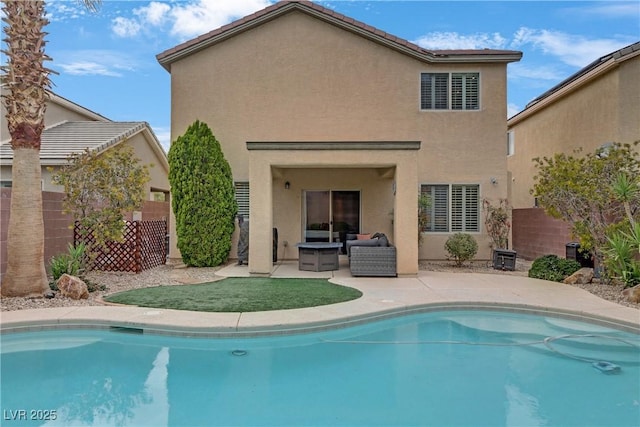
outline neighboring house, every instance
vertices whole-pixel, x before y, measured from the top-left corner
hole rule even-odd
[[[150,166],[149,170],[151,179],[147,186],[147,200],[168,200],[169,187],[168,178],[168,163],[166,154],[154,133],[146,122],[115,122],[82,107],[51,92],[45,115],[45,128],[42,134],[40,156],[42,171],[42,191],[60,192],[63,188],[52,184],[51,179],[53,173],[67,162],[69,155],[81,153],[86,149],[101,152],[122,143],[132,146],[136,157],[143,163]],[[10,146],[10,140],[5,117],[6,112],[3,105],[1,126],[2,136],[0,143],[0,187],[12,187],[12,168],[13,152]]]
[[[45,128],[49,127],[64,121],[97,121],[110,122],[111,120],[52,92],[49,92],[49,98],[47,102],[47,108],[45,114]],[[0,143],[3,144],[10,141],[10,137],[7,126],[6,115],[6,109],[3,102],[1,106],[0,127]],[[3,84],[0,88],[3,96],[6,92],[6,88]]]
[[[479,257],[489,258],[489,242],[483,224],[481,200],[507,198],[507,173],[504,146],[506,131],[506,64],[519,60],[522,52],[495,50],[428,50],[313,3],[284,1],[158,54],[157,61],[171,73],[172,141],[182,134],[197,118],[211,126],[232,169],[242,211],[250,217],[249,271],[254,274],[269,274],[272,270],[272,228],[278,228],[280,258],[297,258],[296,242],[323,239],[337,240],[345,230],[363,233],[384,232],[397,247],[397,270],[400,275],[416,275],[419,259],[445,259],[444,243],[454,232],[470,232],[479,241]],[[418,247],[417,202],[419,191],[427,192],[434,198],[422,247]],[[174,244],[170,256],[180,256]]]
[[[73,219],[62,211],[63,187],[52,185],[51,180],[52,172],[66,164],[69,155],[83,152],[87,148],[94,151],[102,152],[120,144],[127,144],[133,147],[135,155],[145,164],[154,166],[149,169],[151,181],[147,184],[146,192],[148,196],[140,215],[141,219],[148,220],[167,219],[169,208],[168,203],[156,203],[169,200],[168,164],[167,157],[159,142],[146,122],[114,122],[96,113],[55,94],[50,92],[45,115],[45,127],[41,140],[40,159],[42,171],[43,206],[43,217],[45,228],[45,261],[49,261],[52,256],[66,252],[68,244],[73,242]],[[8,187],[12,187],[12,170],[13,152],[10,146],[10,139],[6,119],[6,110],[2,104],[0,123],[0,187]],[[0,281],[6,271],[7,255],[7,233],[9,218],[11,193],[7,188],[2,188],[0,200]],[[126,213],[125,218],[134,219],[134,213]],[[135,212],[135,220],[139,216]],[[3,95],[6,88],[2,87]]]
[[[530,192],[534,184],[535,169],[532,158],[550,156],[560,152],[571,154],[580,147],[585,154],[612,142],[631,143],[640,139],[640,41],[629,46],[599,58],[529,103],[525,109],[508,120],[508,143],[509,199],[513,208],[513,232],[514,248],[521,254],[531,258],[547,253],[564,254],[564,246],[570,239],[567,226],[564,232],[558,233],[561,227],[533,208],[538,204]],[[546,239],[546,242],[535,240]]]

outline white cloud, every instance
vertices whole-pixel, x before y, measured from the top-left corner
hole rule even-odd
[[[515,63],[509,64],[509,78],[520,79],[520,78],[527,79],[545,80],[552,81],[557,81],[565,77],[566,77],[566,71],[560,70],[556,67],[552,65],[538,65],[532,66],[528,63],[519,62],[521,63]]]
[[[117,17],[112,20],[112,24],[111,28],[116,35],[120,37],[134,37],[139,34],[142,28],[140,24],[137,20],[128,18],[121,17]]]
[[[70,52],[60,52],[57,56],[56,68],[60,68],[64,73],[81,76],[92,75],[97,75],[111,77],[122,77],[124,72],[134,71],[137,67],[137,61],[128,55],[116,51],[102,50],[81,50]]]
[[[548,55],[554,56],[563,63],[575,67],[582,68],[601,56],[605,55],[619,49],[632,42],[631,40],[617,40],[612,38],[598,39],[589,39],[581,35],[570,34],[557,31],[542,29],[531,29],[526,27],[522,27],[515,33],[512,45],[515,49],[523,46],[530,45]]]
[[[422,36],[412,42],[424,48],[436,50],[459,49],[482,49],[486,48],[493,49],[504,49],[507,44],[507,40],[498,33],[479,33],[467,35],[460,34],[456,32],[433,32]]]
[[[267,0],[199,0],[185,5],[175,5],[170,12],[173,22],[171,33],[181,38],[188,38],[203,34],[226,24],[227,24],[235,19],[243,17],[266,7],[272,3]]]
[[[75,61],[77,62],[62,63],[57,65],[62,69],[64,73],[72,75],[96,75],[112,77],[120,77],[123,75],[109,68],[103,64],[87,61]]]
[[[148,6],[139,8],[134,10],[134,14],[140,17],[143,22],[150,24],[154,26],[158,26],[163,24],[167,18],[167,13],[172,9],[167,3],[151,2]]]
[[[118,37],[134,37],[146,31],[152,27],[156,29],[167,25],[171,34],[179,39],[187,39],[206,33],[247,15],[251,14],[270,5],[273,1],[267,0],[192,0],[184,2],[170,3],[152,2],[145,6],[133,10],[133,16],[127,17],[119,17],[112,20],[112,30]]]
[[[83,2],[74,2],[54,0],[47,1],[45,10],[47,18],[52,22],[60,21],[64,21],[68,19],[74,19],[87,15],[88,9],[81,4]]]

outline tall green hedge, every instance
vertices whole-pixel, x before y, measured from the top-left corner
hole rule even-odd
[[[220,265],[228,259],[237,208],[231,169],[222,152],[220,144],[216,139],[211,130],[204,122],[196,121],[187,129],[185,133],[172,143],[168,156],[170,166],[169,177],[172,194],[172,206],[176,221],[177,245],[181,252],[183,261],[187,266],[203,267]]]

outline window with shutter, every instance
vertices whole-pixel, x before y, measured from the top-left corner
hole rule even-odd
[[[238,215],[242,214],[246,221],[249,217],[249,182],[234,182],[236,199],[238,206]]]
[[[449,74],[445,73],[423,73],[421,76],[421,109],[448,109],[448,86]]]
[[[480,232],[479,219],[480,213],[479,204],[479,187],[476,185],[468,185],[464,187],[465,204],[464,207],[465,222],[464,231],[471,232]]]
[[[422,193],[427,194],[430,201],[430,205],[427,209],[427,225],[423,231],[426,232],[480,232],[480,218],[479,185],[432,185],[426,184],[421,186]]]
[[[424,231],[435,232],[448,232],[448,185],[423,185],[421,191],[426,194],[430,202],[427,208],[427,224]]]
[[[479,110],[479,73],[421,73],[421,109],[425,110],[434,109],[473,110]]]

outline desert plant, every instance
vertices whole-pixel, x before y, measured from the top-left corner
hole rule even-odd
[[[552,281],[561,282],[567,277],[579,270],[582,267],[578,261],[559,258],[557,255],[550,254],[538,258],[533,262],[528,274],[529,277]]]
[[[640,261],[638,257],[640,253],[640,223],[636,222],[633,213],[632,203],[637,200],[640,193],[640,187],[637,176],[632,177],[621,171],[616,177],[612,184],[612,188],[616,199],[622,202],[627,218],[616,227],[610,227],[607,234],[607,240],[604,250],[604,263],[608,277],[622,281],[626,287],[636,286],[640,281]]]
[[[471,259],[476,255],[478,248],[477,243],[473,236],[467,233],[457,233],[448,238],[445,244],[445,248],[451,258],[453,258],[457,266],[461,266],[466,261]]]
[[[204,122],[196,121],[187,129],[185,133],[172,143],[168,156],[170,166],[169,179],[172,191],[172,208],[175,215],[177,242],[184,264],[191,266],[202,267],[219,265],[227,260],[231,247],[231,238],[234,231],[237,206],[231,169],[222,152],[221,146],[208,126]]]
[[[483,206],[485,213],[485,228],[487,233],[491,239],[491,249],[498,249],[496,248],[508,249],[508,241],[511,224],[509,220],[509,211],[510,207],[506,199],[500,199],[497,205],[493,205],[489,199],[483,199]]]
[[[63,274],[67,274],[75,276],[80,276],[84,273],[86,266],[85,245],[81,243],[75,246],[71,244],[68,245],[68,251],[64,253],[55,256],[50,259],[50,269],[53,280],[57,281]]]

